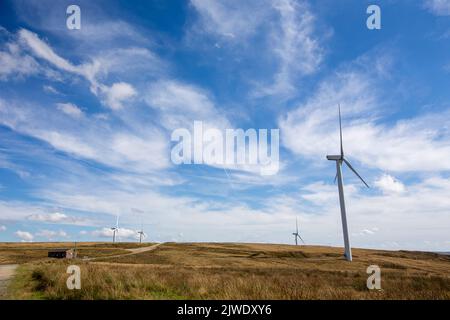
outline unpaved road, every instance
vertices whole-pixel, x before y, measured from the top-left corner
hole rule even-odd
[[[6,296],[6,291],[9,280],[12,278],[18,265],[0,265],[0,300],[5,298]]]
[[[155,250],[158,246],[162,245],[162,243],[159,243],[154,245],[146,247],[142,247],[133,249],[125,249],[130,252],[129,253],[111,256],[100,257],[84,259],[88,261],[93,261],[101,259],[101,260],[115,258],[123,257],[137,254],[149,251],[151,251]]]

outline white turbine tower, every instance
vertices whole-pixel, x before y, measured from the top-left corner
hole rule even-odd
[[[340,155],[327,155],[327,159],[331,161],[335,161],[337,173],[336,174],[335,181],[338,180],[338,187],[340,204],[343,233],[345,248],[345,256],[347,261],[352,261],[352,256],[348,232],[346,213],[344,194],[342,172],[342,165],[344,162],[366,186],[368,189],[369,186],[344,157],[343,145],[342,138],[342,129],[341,118],[340,105],[338,106],[339,116],[340,140]]]
[[[299,234],[298,225],[298,221],[296,217],[296,232],[291,234],[294,235],[295,239],[295,245],[298,245],[298,237],[304,244],[304,241],[303,240]]]
[[[119,228],[119,215],[117,215],[116,224],[116,226],[111,228],[112,231],[113,229],[113,243],[115,243],[116,237],[116,231],[118,234]]]

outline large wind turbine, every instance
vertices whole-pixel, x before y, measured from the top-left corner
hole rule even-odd
[[[346,213],[344,194],[342,172],[342,164],[345,163],[351,171],[353,171],[358,178],[369,188],[368,184],[362,178],[345,158],[343,148],[342,129],[341,118],[340,105],[338,106],[339,116],[340,140],[340,155],[327,155],[328,160],[336,162],[336,168],[337,172],[336,174],[335,181],[338,180],[338,187],[340,204],[343,233],[345,248],[345,256],[347,261],[352,261],[352,256],[348,232]]]
[[[113,229],[113,243],[115,243],[116,236],[116,232],[120,231],[119,230],[119,215],[117,215],[116,224],[116,226],[111,228],[112,231]]]
[[[298,240],[297,242],[298,237],[304,244],[304,242],[300,235],[299,234],[298,225],[298,221],[296,217],[296,232],[291,235],[294,235],[295,239],[295,245],[298,245]]]

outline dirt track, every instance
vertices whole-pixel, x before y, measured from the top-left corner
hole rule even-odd
[[[6,291],[8,283],[12,276],[13,276],[18,265],[0,265],[0,299],[4,299],[6,296]]]
[[[108,259],[121,257],[138,254],[141,253],[154,250],[163,243],[159,243],[154,245],[146,247],[142,247],[133,249],[125,249],[130,252],[129,253],[111,256],[101,257],[85,259],[87,261],[103,260]]]

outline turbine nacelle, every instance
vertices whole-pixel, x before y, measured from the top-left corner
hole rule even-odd
[[[342,159],[344,158],[340,155],[328,155],[326,156],[327,160],[334,161],[344,160]]]

